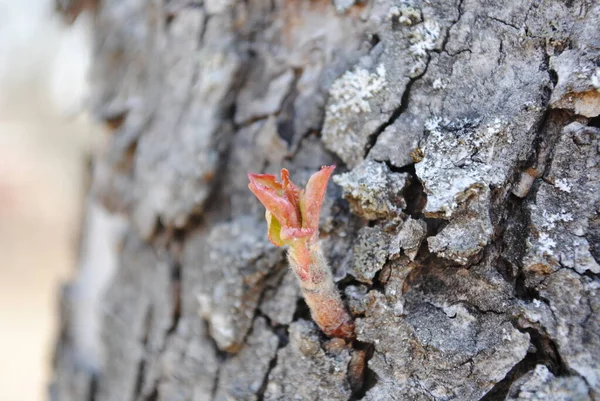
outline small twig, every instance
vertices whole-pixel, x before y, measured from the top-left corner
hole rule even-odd
[[[265,207],[269,239],[276,246],[289,245],[288,260],[299,281],[300,287],[313,318],[327,336],[350,339],[354,338],[354,325],[342,302],[340,295],[335,286],[330,269],[320,247],[318,233],[319,218],[328,180],[336,166],[325,166],[310,177],[305,189],[301,190],[289,180],[289,172],[283,168],[281,172],[281,183],[274,175],[260,174],[249,174],[250,183],[249,187]]]

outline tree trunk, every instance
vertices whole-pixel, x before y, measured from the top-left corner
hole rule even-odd
[[[96,7],[92,110],[112,131],[105,151],[94,159],[86,220],[82,230],[79,277],[63,292],[63,327],[55,358],[55,379],[50,391],[56,400],[492,400],[515,399],[588,400],[600,398],[600,121],[600,7],[593,0],[501,1],[464,0],[420,1],[206,0],[202,2],[170,0],[104,0]],[[355,342],[326,338],[313,322],[285,260],[284,249],[269,244],[263,208],[247,188],[247,173],[276,173],[284,166],[299,184],[325,164],[337,164],[321,215],[321,239],[338,287],[357,325]]]

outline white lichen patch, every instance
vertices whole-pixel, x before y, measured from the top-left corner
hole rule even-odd
[[[391,7],[387,14],[387,18],[391,20],[395,19],[401,24],[405,26],[411,26],[421,21],[422,19],[420,10],[409,5],[405,4],[399,6],[395,6]]]
[[[438,128],[439,128],[442,121],[442,118],[438,116],[435,116],[425,121],[424,127],[426,131],[433,132],[437,132]]]
[[[387,19],[391,20],[400,16],[400,8],[396,6],[391,6],[386,16]]]
[[[352,71],[347,72],[334,82],[329,93],[333,101],[329,106],[327,111],[335,117],[340,117],[347,113],[359,113],[372,111],[368,100],[381,91],[386,86],[386,71],[384,65],[379,65],[375,73],[371,73],[365,69],[359,67]]]
[[[438,77],[438,78],[435,79],[432,84],[432,88],[436,90],[442,90],[446,88],[448,83],[446,79]]]
[[[407,174],[393,172],[383,163],[367,160],[349,172],[334,176],[333,181],[342,187],[345,198],[349,201],[352,212],[369,220],[374,220],[380,218],[392,218],[398,216],[406,205],[402,193],[409,181]]]
[[[374,72],[358,67],[344,74],[334,82],[329,92],[330,98],[327,106],[323,130],[323,140],[329,149],[335,152],[349,165],[356,165],[362,160],[369,133],[372,128],[364,127],[362,117],[369,122],[372,118],[379,125],[382,121],[378,121],[379,115],[372,116],[378,111],[372,111],[371,102],[375,101],[375,96],[383,92],[387,85],[386,70],[381,63]]]
[[[494,121],[486,126],[487,132],[487,136],[490,137],[497,134],[501,132],[503,128],[503,124],[499,118],[495,118]],[[506,139],[509,144],[512,142],[509,131],[507,131],[506,134]],[[477,144],[481,146],[481,143]]]
[[[598,90],[599,92],[600,90],[600,68],[596,68],[590,78],[592,86]]]
[[[427,59],[428,53],[436,47],[437,42],[440,37],[441,30],[439,24],[433,20],[429,20],[416,26],[414,30],[409,35],[410,46],[408,50],[414,61],[414,63],[410,69],[409,75],[414,78],[423,73],[427,65]]]
[[[568,222],[573,221],[573,215],[563,210],[559,213],[550,213],[545,210],[542,213],[545,220],[542,224],[543,227],[549,230],[555,229],[557,222]]]
[[[578,123],[571,123],[562,130],[560,140],[555,149],[551,164],[545,174],[546,179],[541,181],[534,198],[535,203],[528,206],[532,231],[527,243],[528,250],[524,260],[524,268],[536,272],[541,271],[545,273],[554,272],[561,268],[568,268],[580,274],[587,272],[600,273],[600,267],[594,254],[594,244],[586,234],[590,232],[590,223],[595,218],[600,187],[597,156],[598,143],[595,130]]]
[[[555,240],[551,238],[549,234],[544,232],[541,232],[538,237],[536,246],[536,250],[539,255],[553,255],[553,250],[557,244]]]
[[[428,52],[434,49],[441,32],[440,26],[435,20],[428,20],[423,23],[418,25],[414,31],[410,34],[409,38],[411,45],[409,48],[409,52],[416,58],[423,58],[427,56]]]
[[[555,180],[554,186],[558,189],[564,192],[571,193],[571,186],[566,179],[559,179]]]
[[[479,119],[463,119],[451,121],[437,117],[433,117],[425,122],[424,126],[427,136],[426,141],[421,147],[425,156],[415,167],[418,176],[422,182],[429,199],[424,212],[432,214],[443,214],[447,217],[451,216],[459,202],[460,194],[477,184],[489,185],[502,183],[506,176],[505,172],[500,168],[495,167],[502,159],[504,150],[511,141],[511,136],[506,124],[497,119],[487,124],[483,124]]]
[[[406,26],[411,26],[421,21],[421,14],[420,10],[411,7],[403,6],[400,11],[400,15],[398,18],[398,22]]]

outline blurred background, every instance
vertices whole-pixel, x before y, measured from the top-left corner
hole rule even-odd
[[[73,276],[78,243],[77,239],[83,207],[88,157],[101,143],[102,133],[85,112],[85,104],[88,88],[86,77],[89,64],[91,27],[90,17],[84,15],[68,27],[54,11],[54,0],[0,0],[0,398],[4,401],[45,400],[51,371],[50,362],[58,325],[58,295],[61,283]]]

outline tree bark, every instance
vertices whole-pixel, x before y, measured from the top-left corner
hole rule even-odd
[[[65,287],[62,299],[63,328],[55,357],[55,379],[50,390],[55,400],[505,400],[591,400],[600,398],[600,121],[600,6],[594,1],[568,0],[486,2],[481,0],[408,1],[210,0],[203,1],[103,0],[95,8],[95,28],[92,112],[113,131],[104,152],[95,157],[82,238],[79,278]],[[321,241],[339,289],[356,323],[356,341],[329,339],[314,325],[281,249],[268,243],[263,207],[248,190],[246,173],[276,173],[285,166],[299,185],[322,165],[337,164],[321,216]]]

